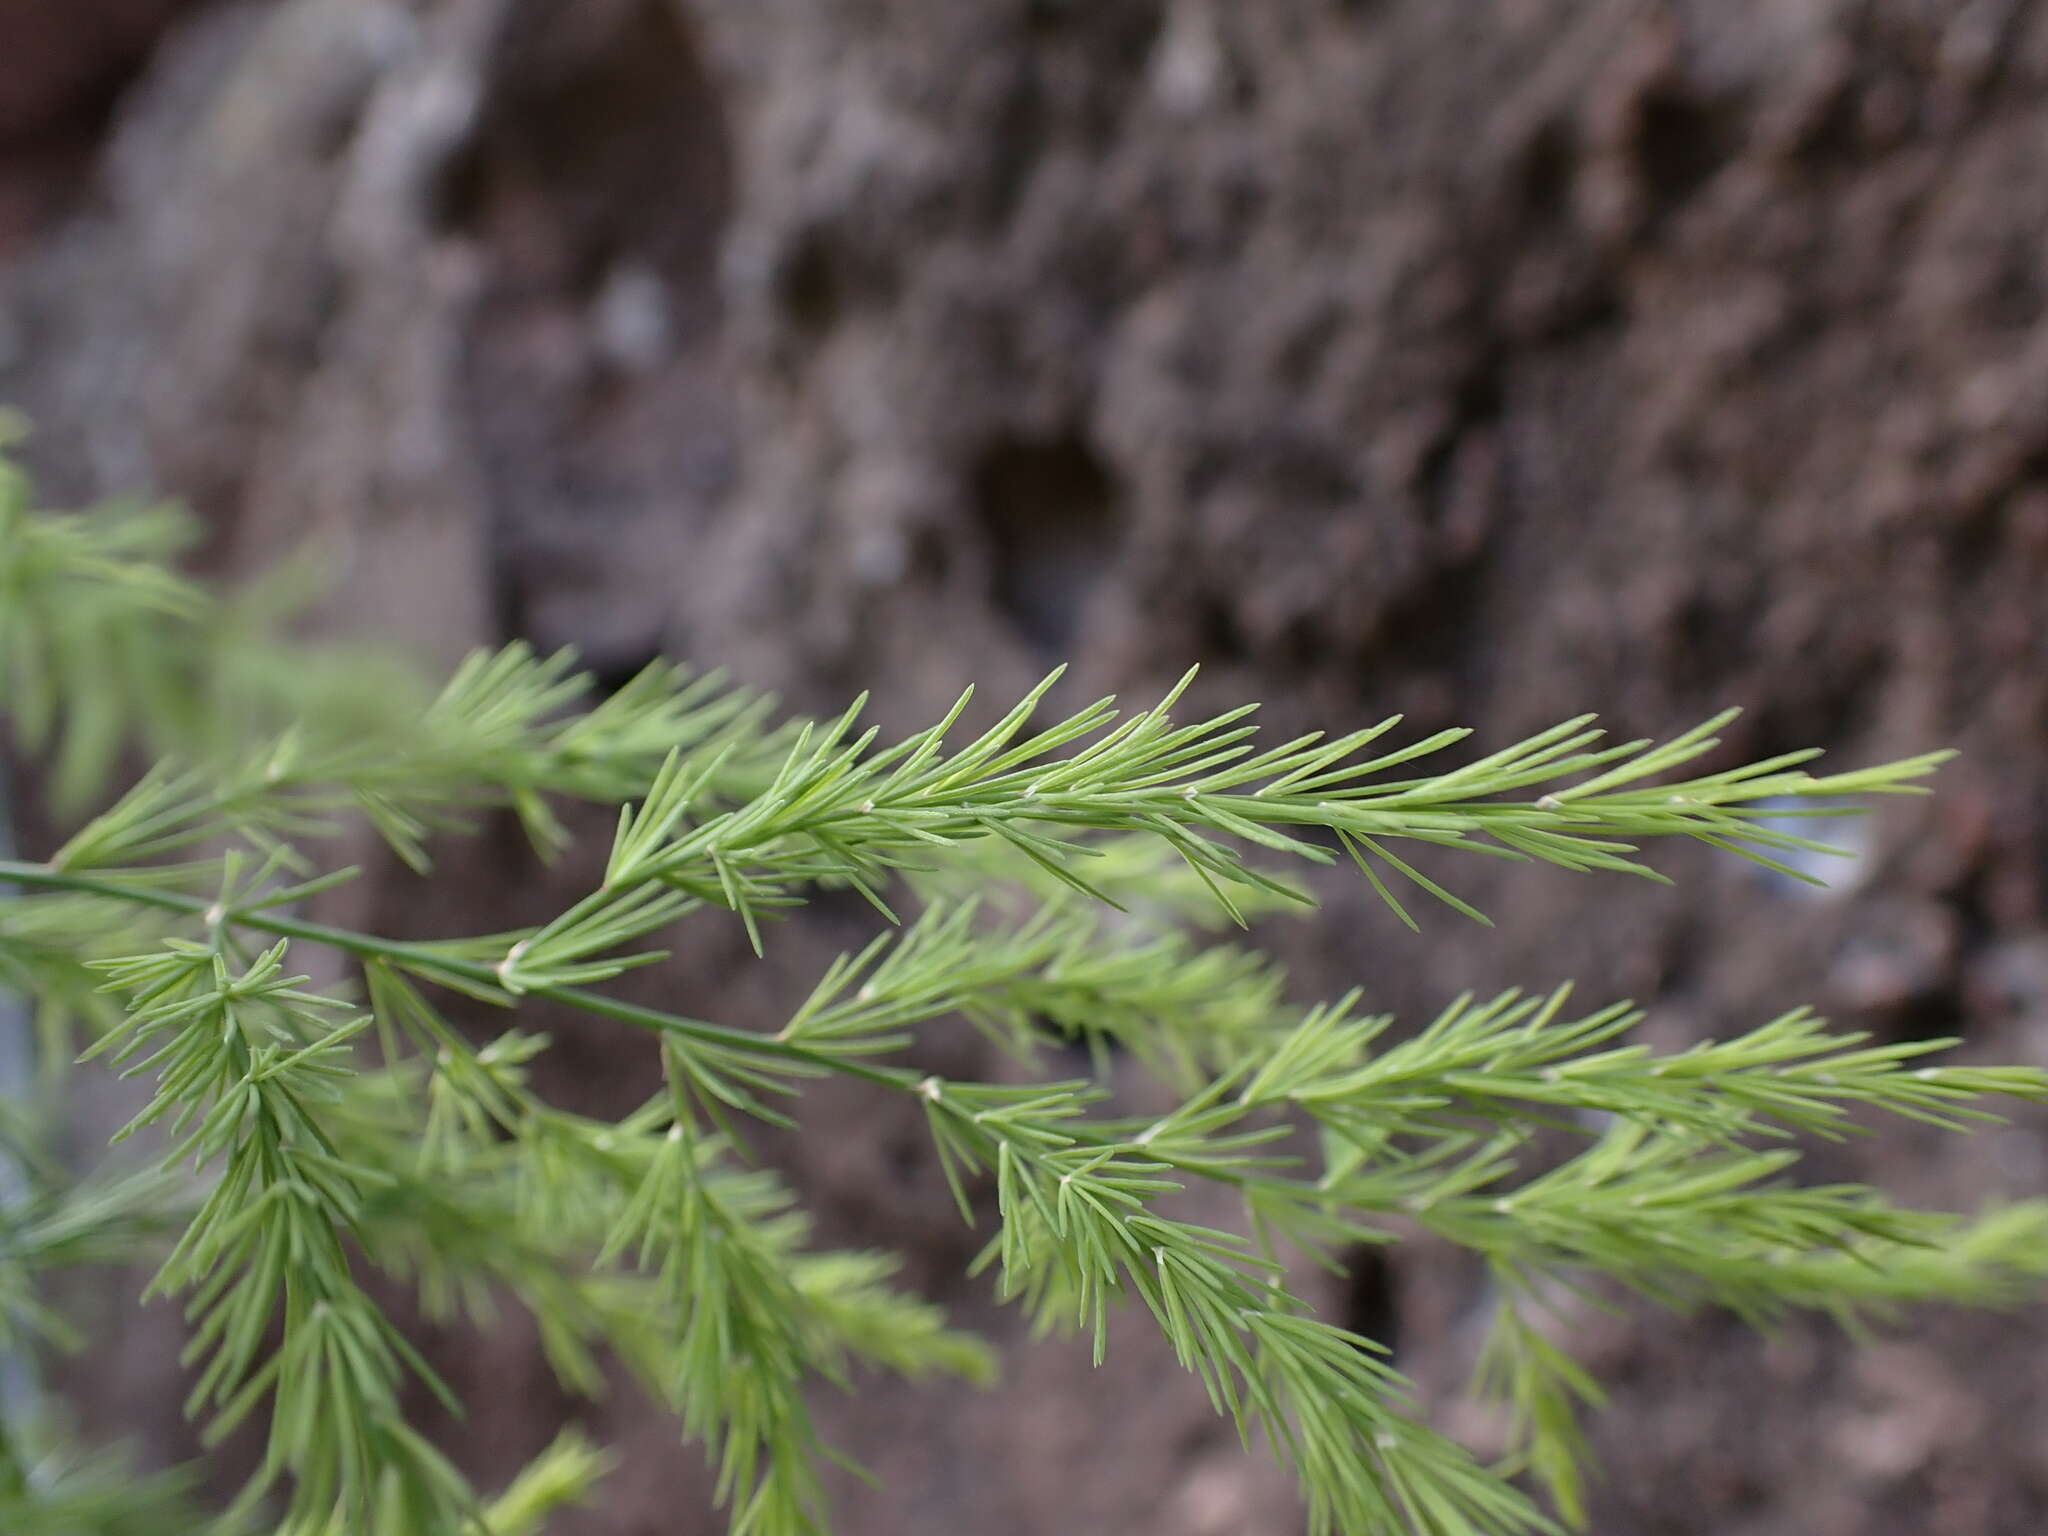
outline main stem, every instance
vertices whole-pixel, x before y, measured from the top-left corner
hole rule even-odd
[[[452,957],[428,945],[386,938],[267,911],[229,908],[186,893],[124,884],[23,861],[0,860],[0,884],[90,895],[192,917],[211,926],[230,926],[325,946],[360,958],[393,961],[416,974],[473,987],[499,985],[498,973],[491,965]],[[543,999],[655,1032],[794,1063],[903,1092],[927,1096],[932,1078],[913,1069],[878,1066],[788,1041],[626,1002],[586,988],[542,986],[518,995]],[[1260,1188],[1301,1198],[1317,1195],[1312,1183],[1206,1167],[1185,1169],[1189,1174],[1248,1190]],[[1124,1145],[1122,1139],[1079,1125],[1067,1125],[1061,1131],[1078,1141],[1107,1147]],[[1171,1163],[1170,1155],[1150,1153]]]
[[[395,961],[409,970],[457,983],[498,987],[499,975],[492,966],[447,955],[430,945],[402,941],[310,921],[270,911],[229,908],[186,893],[129,885],[22,861],[0,860],[0,883],[100,897],[192,917],[211,926],[227,926],[318,944],[362,958]],[[898,1089],[915,1088],[921,1077],[911,1070],[875,1067],[783,1040],[629,1003],[585,988],[541,986],[521,993],[655,1031],[811,1066]]]

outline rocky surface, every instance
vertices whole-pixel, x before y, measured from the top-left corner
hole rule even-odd
[[[610,675],[667,646],[821,706],[872,685],[889,725],[914,726],[971,679],[1002,695],[1071,656],[1071,688],[1151,689],[1200,659],[1206,702],[1264,697],[1277,726],[1473,722],[1497,738],[1593,707],[1629,735],[1674,729],[1729,701],[1751,706],[1730,747],[1757,756],[1812,743],[1852,757],[1961,745],[1938,800],[1886,811],[1857,870],[1823,898],[1721,861],[1666,857],[1676,893],[1484,867],[1456,874],[1501,926],[1487,937],[1440,913],[1419,941],[1340,886],[1321,924],[1280,934],[1306,994],[1355,980],[1407,1012],[1502,980],[1650,999],[1660,1039],[1722,1034],[1804,999],[1887,1036],[1962,1033],[1966,1056],[2048,1062],[2043,597],[2048,571],[2048,350],[2040,244],[2048,225],[2048,7],[2020,0],[1520,0],[1479,8],[1410,0],[581,0],[303,0],[197,7],[0,5],[0,57],[17,36],[89,63],[9,80],[0,125],[0,215],[0,396],[31,409],[53,494],[153,487],[192,497],[220,529],[212,560],[230,570],[314,537],[339,573],[331,621],[401,635],[434,656],[515,634],[579,646]],[[1600,1424],[1599,1532],[2017,1535],[2048,1507],[2039,1319],[1924,1319],[1862,1356],[1804,1327],[1759,1343],[1708,1317],[1678,1327],[1632,1314],[1561,1321],[1617,1399]],[[1298,1522],[1277,1479],[1240,1461],[1190,1384],[1133,1328],[1103,1377],[1070,1349],[1018,1347],[1002,1397],[902,1391],[825,1407],[828,1429],[883,1477],[842,1499],[844,1531],[1290,1531]],[[891,1243],[970,1320],[1002,1324],[956,1275],[965,1246],[907,1127],[828,1095],[794,1164],[834,1237]],[[1460,1395],[1472,1277],[1423,1249],[1330,1301],[1396,1342],[1440,1413],[1480,1444],[1498,1429]],[[2039,1121],[1958,1143],[1897,1132],[1827,1157],[1916,1199],[1968,1203],[2041,1186]],[[453,1441],[482,1470],[540,1444],[562,1404],[516,1338],[471,1361],[485,1405]],[[782,980],[747,968],[731,934],[685,958],[734,1019],[763,1018],[851,920],[791,934]],[[676,1530],[679,1454],[621,1403],[634,1455],[592,1531]],[[570,1035],[559,1089],[605,1103],[633,1092],[631,1042]],[[465,868],[477,905],[424,918],[469,928],[503,921],[508,850],[486,847]],[[419,918],[421,897],[393,878],[381,921]]]

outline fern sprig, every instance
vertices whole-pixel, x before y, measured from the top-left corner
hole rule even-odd
[[[872,1368],[986,1378],[987,1352],[891,1285],[888,1255],[818,1252],[794,1192],[747,1158],[747,1119],[801,1128],[808,1084],[834,1077],[919,1104],[963,1219],[988,1224],[981,1266],[1041,1326],[1085,1331],[1104,1361],[1112,1306],[1143,1308],[1218,1411],[1295,1471],[1315,1530],[1470,1536],[1552,1528],[1518,1478],[1529,1473],[1568,1521],[1584,1516],[1581,1419],[1598,1390],[1537,1315],[1557,1295],[1727,1307],[1757,1321],[1810,1309],[1862,1328],[1922,1298],[2005,1304],[2048,1279],[2048,1206],[2027,1202],[1973,1221],[1902,1209],[1866,1187],[1799,1182],[1798,1137],[1847,1135],[1873,1112],[1964,1130],[2004,1101],[2048,1100],[2048,1073],[1923,1061],[1948,1042],[1879,1043],[1794,1011],[1737,1036],[1660,1054],[1630,1036],[1642,1016],[1625,1004],[1573,1013],[1565,993],[1459,999],[1413,1032],[1352,996],[1301,1008],[1274,966],[1196,930],[1307,902],[1295,873],[1351,858],[1386,906],[1413,924],[1412,893],[1480,918],[1437,870],[1443,851],[1657,878],[1642,845],[1682,837],[1786,869],[1823,846],[1785,827],[1785,813],[1915,790],[1942,754],[1818,777],[1803,752],[1701,773],[1727,715],[1666,740],[1608,744],[1586,716],[1458,762],[1464,731],[1401,742],[1396,717],[1342,735],[1261,743],[1248,707],[1178,720],[1194,676],[1130,715],[1108,698],[1041,722],[1057,673],[976,732],[966,694],[933,726],[887,743],[854,706],[831,719],[777,723],[774,701],[661,662],[602,702],[566,654],[479,652],[438,692],[398,688],[381,707],[303,648],[274,670],[225,659],[262,607],[231,613],[172,569],[184,525],[167,512],[38,513],[10,470],[0,482],[0,700],[29,750],[54,750],[61,789],[83,804],[133,737],[165,760],[46,859],[0,861],[0,980],[43,1001],[46,1040],[155,1080],[127,1136],[146,1169],[77,1189],[43,1171],[28,1114],[0,1115],[39,1183],[0,1216],[0,1311],[16,1348],[61,1331],[45,1278],[54,1269],[155,1250],[158,1291],[185,1296],[197,1377],[190,1406],[216,1437],[269,1405],[266,1459],[231,1515],[301,1535],[531,1530],[600,1475],[599,1458],[567,1441],[493,1502],[481,1499],[402,1415],[405,1387],[435,1379],[359,1278],[372,1270],[415,1289],[431,1315],[484,1322],[508,1299],[528,1309],[564,1384],[594,1394],[614,1356],[708,1448],[735,1532],[806,1536],[825,1522],[810,1391]],[[322,841],[362,817],[416,867],[487,808],[511,809],[543,854],[563,847],[579,799],[618,811],[603,882],[552,920],[434,943],[331,926],[306,910],[353,871],[323,869]],[[1510,1405],[1510,1462],[1490,1469],[1420,1421],[1414,1395],[1374,1342],[1317,1317],[1294,1271],[1424,1230],[1480,1255],[1498,1299],[1480,1385]],[[767,920],[827,889],[860,893],[895,929],[835,961],[778,1029],[741,1029],[607,991],[686,921],[737,919],[762,951]],[[569,1114],[533,1086],[546,1040],[516,1022],[535,1003],[644,1031],[663,1087],[615,1121]],[[924,1064],[933,1031],[964,1025],[989,1034],[1028,1081],[948,1080]],[[1163,1113],[1135,1113],[1110,1093],[1112,1047],[1126,1048],[1175,1095]],[[0,1455],[0,1522],[29,1528],[66,1507]],[[442,991],[508,1010],[515,1025],[479,1044],[440,1010]],[[1202,1185],[1236,1197],[1244,1231],[1191,1220],[1182,1197]],[[315,987],[285,963],[313,945],[362,981]],[[1047,1080],[1046,1040],[1088,1045],[1094,1076]]]
[[[194,1331],[186,1359],[205,1362],[189,1394],[188,1411],[213,1410],[210,1441],[229,1433],[268,1393],[273,1399],[271,1448],[250,1499],[287,1471],[294,1477],[293,1517],[312,1518],[340,1508],[367,1525],[390,1499],[406,1519],[451,1532],[470,1518],[475,1502],[459,1475],[405,1423],[397,1393],[408,1370],[459,1406],[353,1278],[340,1240],[357,1222],[369,1173],[344,1161],[321,1126],[317,1105],[336,1096],[348,1072],[346,1042],[370,1020],[329,1021],[342,1005],[305,988],[306,978],[284,974],[282,941],[237,972],[224,947],[173,940],[161,951],[99,965],[129,1004],[129,1018],[92,1048],[133,1074],[155,1070],[158,1093],[116,1139],[168,1121],[174,1160],[221,1161],[221,1176],[151,1283],[151,1292],[190,1292]],[[282,1316],[284,1340],[266,1361],[261,1356],[271,1325]]]

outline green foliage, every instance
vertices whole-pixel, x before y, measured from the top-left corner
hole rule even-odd
[[[1407,1033],[1351,996],[1302,1009],[1272,964],[1209,930],[1308,903],[1285,866],[1349,861],[1404,921],[1423,900],[1480,916],[1423,864],[1465,854],[1656,879],[1638,845],[1687,837],[1765,862],[1819,846],[1776,829],[1787,799],[1843,810],[1867,795],[1912,792],[1940,755],[1815,777],[1802,755],[1699,773],[1725,716],[1667,742],[1607,745],[1586,717],[1447,767],[1463,731],[1397,744],[1398,721],[1262,746],[1245,710],[1179,723],[1185,687],[1126,717],[1108,699],[1040,724],[1056,675],[976,734],[967,695],[933,726],[888,744],[851,709],[829,722],[778,722],[773,702],[662,662],[597,704],[571,661],[514,647],[470,659],[439,693],[372,707],[316,648],[273,647],[274,673],[244,660],[250,620],[174,574],[184,526],[165,512],[38,513],[12,470],[0,485],[0,703],[69,806],[100,801],[123,748],[139,741],[158,764],[43,859],[0,862],[0,982],[35,1002],[47,1072],[78,1055],[154,1085],[105,1167],[76,1185],[52,1165],[24,1108],[4,1122],[27,1192],[0,1210],[0,1344],[18,1354],[67,1342],[55,1273],[147,1258],[189,1321],[190,1409],[212,1440],[267,1416],[267,1453],[230,1511],[198,1516],[187,1481],[154,1481],[38,1443],[19,1423],[0,1442],[0,1527],[13,1531],[534,1532],[603,1476],[604,1457],[567,1437],[495,1500],[480,1495],[405,1418],[410,1388],[448,1393],[375,1296],[408,1287],[427,1316],[486,1325],[508,1298],[530,1312],[561,1381],[595,1395],[616,1360],[708,1450],[735,1533],[788,1536],[825,1529],[815,1384],[859,1391],[863,1370],[993,1379],[989,1351],[893,1284],[889,1255],[818,1251],[796,1196],[747,1155],[747,1121],[801,1126],[805,1083],[838,1076],[920,1105],[963,1219],[988,1229],[979,1268],[1044,1327],[1083,1332],[1104,1369],[1111,1308],[1147,1312],[1219,1412],[1297,1473],[1315,1532],[1501,1536],[1583,1517],[1584,1415],[1601,1393],[1541,1319],[1558,1290],[1627,1291],[1663,1307],[1725,1306],[1758,1321],[1814,1309],[1857,1327],[1921,1298],[1995,1305],[2030,1295],[2048,1268],[2048,1205],[2021,1205],[1974,1220],[1896,1208],[1873,1189],[1797,1182],[1798,1136],[1840,1137],[1876,1111],[1964,1129],[1996,1098],[2048,1099],[2048,1076],[2024,1069],[1919,1064],[1949,1041],[1877,1045],[1797,1011],[1731,1039],[1660,1055],[1633,1040],[1630,1008],[1572,1009],[1567,994],[1461,999]],[[613,806],[618,826],[596,890],[532,929],[430,942],[327,926],[307,909],[354,871],[329,867],[334,836],[361,821],[415,868],[493,808],[515,813],[542,857],[565,850],[564,801]],[[1483,1257],[1497,1297],[1477,1384],[1509,1407],[1515,1447],[1491,1468],[1425,1424],[1378,1343],[1323,1321],[1296,1287],[1301,1264],[1432,1232]],[[763,1033],[628,1001],[605,988],[679,923],[736,923],[766,955],[775,917],[828,889],[855,891],[878,912],[876,939],[832,965],[779,1030]],[[640,1028],[660,1088],[616,1123],[568,1113],[534,1091],[530,1069],[547,1041],[515,1027],[480,1044],[443,1012],[451,993],[516,1011],[531,999]],[[1025,1068],[1022,1082],[946,1081],[918,1063],[922,1042],[951,1019],[973,1024]],[[1109,1095],[1109,1047],[1122,1048],[1179,1096],[1167,1114],[1132,1118]],[[1232,1191],[1244,1218],[1232,1231],[1176,1216],[1175,1193],[1198,1183]],[[1052,1036],[1093,1050],[1091,1078],[1048,1081],[1041,1057]],[[345,978],[319,986],[298,970],[322,951]]]

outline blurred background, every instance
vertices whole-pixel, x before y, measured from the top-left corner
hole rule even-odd
[[[872,686],[885,728],[923,725],[969,680],[1002,697],[1071,658],[1064,698],[1153,691],[1199,660],[1201,704],[1266,700],[1269,728],[1474,724],[1493,743],[1593,708],[1621,735],[1663,733],[1740,702],[1731,754],[1825,745],[1843,762],[1959,745],[1935,800],[1891,808],[1859,830],[1866,857],[1819,896],[1730,860],[1661,854],[1677,890],[1490,867],[1455,871],[1497,932],[1433,911],[1419,940],[1343,880],[1319,919],[1274,933],[1304,999],[1362,983],[1371,1003],[1422,1016],[1464,988],[1579,980],[1582,999],[1640,998],[1662,1044],[1732,1033],[1803,1000],[1885,1039],[1960,1034],[1962,1058],[2048,1064],[2048,644],[2048,5],[2025,0],[453,0],[0,0],[0,399],[35,420],[28,458],[54,504],[138,491],[186,497],[213,529],[206,560],[224,578],[315,541],[335,583],[323,622],[447,662],[474,643],[573,645],[612,683],[666,650],[823,709]],[[1715,1314],[1682,1322],[1586,1309],[1562,1326],[1614,1399],[1596,1425],[1599,1536],[2030,1536],[2048,1526],[2048,1337],[2041,1316],[1917,1316],[1860,1353],[1817,1325],[1758,1340]],[[786,1160],[833,1240],[902,1249],[913,1281],[1006,1341],[1003,1389],[885,1387],[820,1402],[827,1434],[878,1474],[837,1501],[846,1536],[1103,1532],[1292,1536],[1302,1523],[1285,1482],[1239,1448],[1144,1326],[1123,1331],[1102,1374],[1074,1346],[1030,1343],[961,1271],[971,1253],[913,1121],[856,1093],[818,1095]],[[711,1533],[699,1456],[625,1392],[594,1411],[564,1398],[516,1320],[498,1337],[436,1345],[473,1411],[444,1438],[489,1483],[578,1416],[628,1454],[581,1533]],[[1484,1451],[1501,1427],[1465,1395],[1480,1277],[1420,1244],[1322,1286],[1331,1314],[1392,1343],[1433,1415]],[[2041,1118],[1963,1140],[1892,1127],[1817,1164],[1922,1202],[1971,1207],[2048,1181]],[[138,1435],[155,1459],[186,1455],[171,1315],[110,1309],[72,1382],[94,1433]],[[538,878],[510,836],[460,852],[432,894],[392,871],[364,921],[481,932],[548,910],[579,872]],[[755,966],[737,932],[690,937],[682,971],[696,1014],[765,1022],[861,924],[829,909]],[[635,1103],[651,1065],[633,1042],[562,1021],[548,1091],[587,1108]]]

